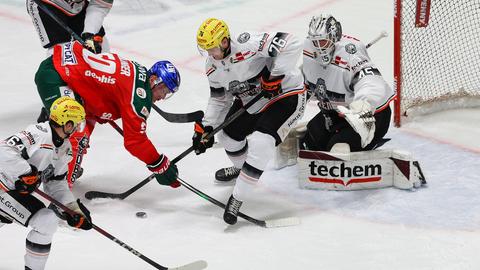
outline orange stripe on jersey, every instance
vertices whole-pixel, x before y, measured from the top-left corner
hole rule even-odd
[[[260,111],[261,112],[265,111],[266,109],[279,100],[280,100],[287,97],[294,95],[296,95],[304,93],[306,90],[306,88],[305,87],[300,90],[295,90],[288,92],[273,99],[264,106]]]

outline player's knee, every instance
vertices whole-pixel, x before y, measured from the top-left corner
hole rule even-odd
[[[57,229],[59,220],[58,218],[53,211],[47,208],[42,208],[33,215],[29,223],[30,226],[38,233],[46,237],[49,237],[55,233]]]

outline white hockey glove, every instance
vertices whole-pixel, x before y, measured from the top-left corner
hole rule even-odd
[[[361,144],[362,148],[366,147],[372,140],[374,136],[376,126],[375,125],[375,119],[373,113],[371,109],[371,105],[366,101],[362,100],[358,100],[353,102],[349,105],[349,109],[343,106],[338,106],[337,109],[340,116],[345,118],[352,128],[360,135],[361,139]]]

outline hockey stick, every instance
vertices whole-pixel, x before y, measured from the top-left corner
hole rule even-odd
[[[199,260],[179,267],[171,268],[163,266],[157,263],[115,237],[96,225],[92,223],[92,228],[98,232],[111,240],[124,248],[134,255],[138,257],[151,265],[157,269],[164,270],[176,269],[179,270],[198,270],[203,269],[207,267],[207,261]],[[37,188],[35,192],[61,209],[65,212],[71,215],[77,214],[75,212],[47,194],[41,191]]]
[[[154,104],[152,104],[152,108],[160,114],[163,118],[169,122],[176,123],[185,123],[199,121],[203,118],[204,114],[201,110],[189,113],[172,113],[166,112],[162,110]],[[34,0],[34,1],[42,11],[43,11],[55,21],[76,40],[82,44],[82,46],[87,47],[87,46],[84,40],[68,26],[42,3],[38,0]]]
[[[142,187],[148,183],[156,177],[152,174],[146,178],[139,183],[128,190],[122,193],[112,193],[97,191],[89,191],[84,194],[85,198],[89,200],[97,198],[106,198],[119,199],[123,200],[134,192]],[[230,116],[220,125],[211,132],[205,137],[205,140],[208,140],[221,130],[228,125],[242,114],[250,107],[260,99],[263,97],[260,93],[253,99],[244,106]],[[171,161],[174,165],[194,150],[193,146],[191,146]],[[119,133],[123,135],[123,132],[119,126],[113,121],[108,121]]]
[[[238,216],[256,225],[266,228],[283,227],[287,226],[291,226],[300,224],[300,219],[296,217],[290,217],[277,219],[263,220],[259,220],[249,216],[239,211]],[[227,208],[225,204],[213,198],[199,190],[183,180],[178,177],[178,181],[185,187],[196,194],[208,201],[218,206],[223,209]]]
[[[367,49],[376,43],[383,38],[388,36],[388,33],[386,31],[382,31],[379,35],[380,36],[378,36],[369,43],[366,46]]]

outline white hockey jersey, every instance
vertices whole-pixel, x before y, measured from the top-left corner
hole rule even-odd
[[[303,60],[303,71],[307,87],[310,91],[314,90],[322,96],[327,98],[331,101],[333,105],[341,105],[346,106],[356,100],[366,100],[372,107],[372,111],[378,112],[386,108],[393,99],[395,95],[393,91],[382,77],[380,72],[371,61],[364,44],[359,40],[349,36],[343,35],[340,41],[335,44],[335,50],[331,63],[327,66],[323,66],[319,63],[321,59],[311,41],[307,39],[304,41]]]
[[[285,75],[282,81],[282,93],[271,99],[262,98],[255,104],[249,108],[248,112],[252,114],[260,112],[273,103],[287,96],[304,92],[303,80],[300,69],[296,66],[301,54],[301,41],[291,34],[280,32],[259,33],[245,32],[231,39],[231,53],[224,59],[218,61],[209,56],[206,61],[206,73],[210,85],[211,93],[209,102],[203,122],[205,125],[218,126],[224,119],[232,103],[234,97],[240,98],[244,105],[261,92],[260,85],[260,77],[265,73],[275,76]]]
[[[71,144],[68,140],[64,140],[63,144],[59,147],[55,146],[52,140],[52,130],[48,122],[45,122],[29,126],[24,130],[17,133],[0,142],[0,189],[6,191],[15,189],[15,182],[20,175],[27,173],[31,171],[30,164],[35,166],[40,173],[44,191],[51,196],[64,204],[67,204],[75,200],[68,186],[66,178],[68,168],[68,164],[72,158]]]

